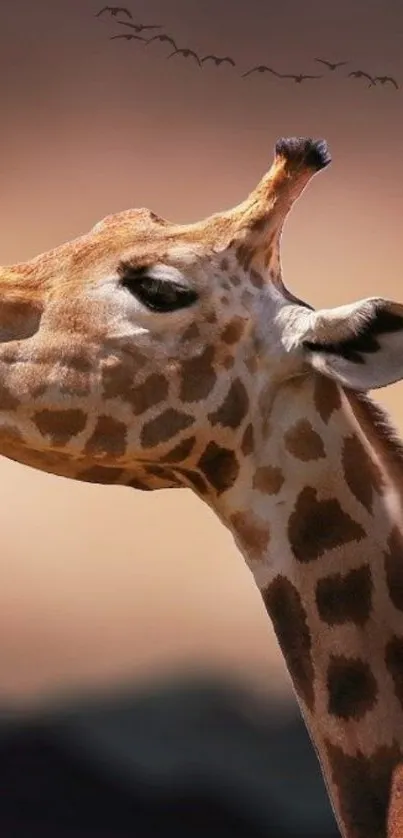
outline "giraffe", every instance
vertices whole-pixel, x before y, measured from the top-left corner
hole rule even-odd
[[[31,467],[71,479],[148,490],[188,487],[206,502],[232,534],[260,592],[286,662],[303,717],[317,753],[334,812],[344,838],[387,838],[390,794],[403,751],[403,673],[402,474],[403,446],[385,414],[366,393],[402,379],[403,304],[375,296],[331,309],[317,309],[293,295],[284,284],[279,247],[285,219],[311,179],[332,161],[325,140],[282,138],[276,143],[273,163],[249,196],[235,207],[191,224],[176,224],[147,209],[131,209],[105,217],[86,234],[26,262],[0,268],[0,454]]]

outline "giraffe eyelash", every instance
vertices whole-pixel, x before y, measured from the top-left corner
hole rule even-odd
[[[198,295],[194,290],[169,280],[154,276],[145,268],[130,268],[126,272],[120,271],[121,276],[120,285],[125,288],[143,305],[149,310],[158,313],[168,313],[189,307],[197,301]]]

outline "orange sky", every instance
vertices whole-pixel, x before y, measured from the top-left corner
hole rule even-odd
[[[0,63],[2,76],[0,262],[22,261],[84,232],[106,214],[132,206],[147,206],[175,221],[190,221],[242,201],[271,163],[274,143],[280,135],[325,136],[333,156],[333,165],[313,181],[287,221],[283,242],[284,279],[294,292],[317,306],[330,306],[377,294],[403,300],[401,273],[401,235],[403,208],[402,91],[389,86],[368,89],[366,82],[345,77],[357,67],[375,74],[390,74],[403,82],[403,8],[399,0],[340,0],[333,4],[317,0],[284,0],[271,11],[266,0],[171,0],[143,0],[128,4],[135,21],[158,24],[182,46],[235,57],[237,68],[198,65],[178,56],[166,62],[167,45],[108,40],[109,35],[129,31],[112,20],[93,17],[102,4],[91,0],[14,0],[0,12]],[[179,658],[197,663],[211,659],[260,674],[283,690],[289,686],[257,593],[231,539],[211,513],[188,492],[159,492],[152,496],[118,489],[81,485],[34,472],[5,460],[1,461],[0,521],[3,537],[0,596],[0,694],[7,698],[30,691],[156,667]],[[242,79],[241,72],[263,62],[283,72],[324,73],[324,78],[298,85],[266,75]],[[402,384],[378,394],[403,430]],[[347,66],[330,74],[313,57],[350,60]]]

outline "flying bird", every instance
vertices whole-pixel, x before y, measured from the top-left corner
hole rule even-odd
[[[170,58],[177,54],[182,54],[185,58],[192,57],[196,60],[200,67],[202,67],[199,56],[192,50],[187,48],[183,48],[179,49],[175,49],[167,58]]]
[[[138,35],[130,34],[119,34],[110,37],[111,40],[116,39],[123,39],[130,40],[134,39],[145,42],[147,40],[146,39]]]
[[[245,77],[255,72],[263,73],[264,72],[269,72],[277,76],[281,76],[278,72],[271,68],[265,65],[260,65],[253,68],[242,74],[242,77]]]
[[[358,78],[365,78],[369,80],[370,81],[370,85],[369,86],[375,85],[376,83],[375,79],[369,74],[366,72],[361,70],[357,70],[350,73],[349,72],[349,77]]]
[[[120,13],[125,14],[132,19],[132,14],[127,8],[123,7],[116,7],[106,6],[99,11],[95,16],[99,16],[108,11],[112,16],[116,17]]]
[[[383,85],[388,82],[392,83],[395,87],[398,90],[399,86],[394,78],[393,78],[389,76],[378,76],[374,78],[374,84],[378,81]]]
[[[161,28],[161,25],[136,24],[125,21],[118,21],[120,24],[129,27],[133,29],[137,32],[140,32],[148,29],[148,30],[152,29]]]
[[[344,65],[348,63],[347,61],[341,61],[333,63],[326,60],[325,59],[315,58],[314,60],[325,65],[329,68],[330,71],[334,71],[339,67]]]
[[[201,59],[201,63],[203,63],[208,60],[212,60],[215,62],[216,66],[220,65],[222,63],[226,62],[230,64],[235,67],[235,62],[232,58],[228,56],[224,57],[220,57],[213,55],[206,55]]]
[[[323,76],[321,75],[296,74],[295,74],[277,74],[282,78],[287,78],[294,79],[295,83],[301,84],[303,80],[308,79],[312,79],[323,78]]]
[[[166,42],[171,44],[175,50],[177,49],[177,45],[172,37],[166,34],[159,34],[153,36],[146,41],[146,45],[150,44],[153,41],[158,40],[161,42]]]

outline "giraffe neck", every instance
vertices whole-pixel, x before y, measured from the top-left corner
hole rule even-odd
[[[284,656],[308,729],[315,746],[339,826],[345,838],[387,838],[387,813],[392,773],[403,753],[403,574],[400,568],[402,549],[393,500],[393,488],[381,449],[374,449],[373,440],[378,432],[372,424],[373,439],[369,445],[368,432],[352,407],[354,400],[328,379],[311,376],[290,382],[271,402],[270,414],[255,431],[261,442],[245,461],[241,486],[230,492],[220,515],[229,527],[255,578]]]

